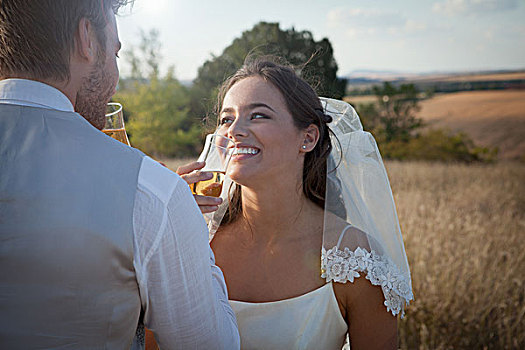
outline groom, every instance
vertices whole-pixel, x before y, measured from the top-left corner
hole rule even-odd
[[[186,183],[181,178],[138,151],[109,138],[99,131],[104,125],[105,106],[114,92],[118,77],[116,58],[120,49],[115,14],[126,0],[0,0],[0,347],[7,349],[129,349],[140,318],[154,332],[160,347],[171,349],[234,349],[240,346],[234,314],[228,304],[226,286],[209,246],[206,226]]]

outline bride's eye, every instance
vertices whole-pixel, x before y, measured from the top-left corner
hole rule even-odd
[[[229,116],[226,116],[221,118],[219,124],[222,125],[223,125],[233,122],[233,118]]]
[[[270,118],[266,115],[261,113],[253,113],[251,118],[252,120],[255,119],[268,119]]]

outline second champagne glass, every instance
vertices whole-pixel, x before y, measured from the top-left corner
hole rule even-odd
[[[192,192],[195,194],[207,196],[219,197],[222,190],[222,186],[229,162],[236,144],[230,139],[224,136],[217,134],[210,134],[206,136],[204,148],[198,160],[199,161],[206,161],[205,167],[199,171],[211,172],[213,175],[212,179],[198,182],[191,185]]]

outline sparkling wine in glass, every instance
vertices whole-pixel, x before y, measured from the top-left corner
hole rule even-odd
[[[123,109],[121,104],[116,102],[111,102],[107,104],[106,122],[105,126],[102,131],[107,135],[129,146],[131,146],[125,129],[123,115]]]
[[[201,181],[190,185],[193,193],[196,194],[206,196],[219,197],[222,190],[222,186],[231,156],[235,147],[235,143],[230,139],[224,136],[217,134],[210,134],[206,136],[204,148],[198,160],[199,161],[206,161],[205,167],[199,171],[211,172],[213,175],[210,180]]]

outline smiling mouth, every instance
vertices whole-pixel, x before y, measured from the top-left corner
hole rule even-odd
[[[240,147],[233,149],[233,151],[232,156],[247,155],[255,155],[259,153],[261,151],[257,148],[251,147]]]

